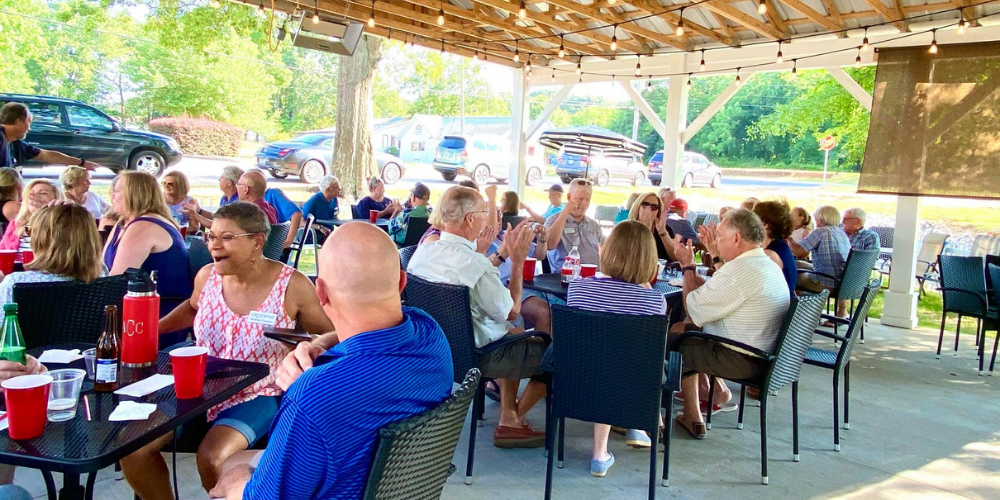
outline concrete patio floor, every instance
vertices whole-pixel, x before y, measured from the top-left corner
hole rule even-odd
[[[866,329],[866,344],[856,346],[852,369],[851,430],[841,432],[842,452],[834,452],[832,442],[831,371],[804,366],[800,389],[801,463],[792,463],[790,393],[787,388],[769,399],[769,486],[759,484],[759,409],[751,404],[746,410],[744,430],[736,430],[736,413],[718,414],[706,441],[694,441],[678,428],[673,433],[670,487],[656,487],[659,498],[696,499],[941,499],[1000,499],[1000,377],[978,376],[971,335],[964,335],[957,355],[947,351],[940,360],[933,359],[938,332],[925,329],[911,331],[882,327],[873,319]],[[503,450],[492,447],[491,434],[497,418],[496,404],[487,400],[486,419],[477,436],[475,480],[470,487],[463,483],[468,434],[464,431],[454,462],[460,470],[448,480],[442,496],[445,500],[490,498],[503,499],[542,499],[546,462],[541,450]],[[553,498],[578,500],[646,498],[649,453],[625,447],[622,437],[613,434],[610,445],[617,462],[604,479],[589,476],[591,425],[572,421],[567,422],[565,468],[555,470]],[[179,456],[181,498],[208,499],[200,487],[193,455]],[[101,472],[94,497],[103,500],[132,499],[132,491],[109,470]],[[15,480],[41,499],[45,490],[39,472],[20,468]],[[540,428],[545,416],[539,407],[528,416]],[[946,333],[946,345],[955,340]]]

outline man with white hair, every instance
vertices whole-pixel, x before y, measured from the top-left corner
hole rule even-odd
[[[838,278],[842,275],[851,246],[850,240],[844,230],[839,227],[840,215],[839,211],[833,206],[820,206],[813,215],[817,227],[798,243],[789,242],[789,246],[796,257],[808,257],[811,251],[812,263],[812,269],[820,273]],[[818,293],[825,288],[831,289],[836,286],[836,279],[810,273],[800,273],[797,288]]]
[[[528,254],[533,235],[526,222],[507,231],[504,243],[511,265],[509,286],[505,289],[497,269],[484,254],[477,251],[477,239],[483,237],[489,216],[487,203],[477,190],[459,186],[446,190],[435,212],[437,222],[442,230],[440,239],[419,245],[408,264],[407,272],[433,282],[467,286],[470,292],[473,327],[476,346],[482,348],[520,330],[507,323],[518,320],[521,312],[523,264]],[[539,375],[538,366],[546,346],[540,337],[531,337],[507,344],[481,357],[479,367],[484,377],[499,381],[501,410],[499,423],[494,432],[494,445],[498,447],[541,447],[544,441],[544,433],[533,430],[524,419],[525,415],[545,394],[545,384],[535,380],[529,381],[519,401],[517,395],[520,380]],[[485,237],[492,241],[493,235],[487,231]]]
[[[339,179],[332,175],[326,175],[320,180],[319,187],[319,192],[310,197],[303,206],[302,212],[304,217],[311,215],[318,221],[338,220],[339,214],[339,197],[341,193],[341,185]],[[332,226],[321,223],[314,225],[324,236],[329,234],[332,229]]]
[[[574,179],[570,184],[569,192],[564,209],[546,220],[545,225],[548,229],[546,238],[549,252],[549,262],[553,270],[561,268],[566,257],[574,246],[579,250],[582,264],[599,265],[599,248],[606,238],[599,223],[586,215],[592,196],[592,182],[582,179]]]
[[[880,250],[880,240],[878,234],[871,230],[865,228],[866,218],[866,213],[863,209],[855,207],[844,210],[842,221],[842,227],[844,231],[848,236],[850,240],[852,249],[867,250]]]
[[[230,203],[239,201],[237,186],[239,179],[245,172],[240,167],[233,165],[229,165],[224,168],[219,178],[219,187],[222,192],[219,203],[220,208]],[[212,224],[213,213],[195,205],[189,207],[185,206],[182,210],[189,218],[194,220],[206,228],[210,228]]]

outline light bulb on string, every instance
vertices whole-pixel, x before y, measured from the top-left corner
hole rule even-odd
[[[221,5],[220,0],[212,0],[211,5],[211,7],[217,9],[221,7]]]
[[[866,27],[865,32],[865,33],[862,44],[861,49],[862,52],[867,52],[869,48],[869,40],[867,36],[868,30]]]
[[[372,2],[372,7],[369,19],[368,20],[368,27],[370,28],[374,28],[376,23],[375,22],[375,4],[374,0]]]
[[[778,44],[778,51],[776,57],[776,63],[778,64],[782,64],[783,62],[783,55],[781,49],[781,43],[782,43],[779,39]]]
[[[442,39],[441,43],[441,47],[440,52],[443,56],[445,52],[445,41]]]
[[[616,51],[618,46],[616,32],[617,34],[617,25],[616,23],[613,27],[613,35],[612,40],[610,46],[610,50],[612,51]]]
[[[312,17],[312,22],[315,26],[315,24],[319,24],[320,20],[318,11],[319,10],[315,11],[313,16]]]
[[[966,31],[967,26],[967,22],[965,21],[964,16],[960,10],[960,19],[957,28],[957,34],[960,35],[964,35]]]
[[[737,68],[736,73],[735,82],[734,82],[736,86],[740,86],[742,82],[741,83],[740,69],[742,68]]]
[[[439,9],[439,14],[436,21],[439,26],[443,25],[445,21],[444,13],[443,8],[443,4]]]
[[[554,82],[555,82],[556,77],[555,70],[553,67],[551,78],[551,81]]]
[[[635,71],[635,75],[636,77],[640,77],[641,75],[641,64],[638,60],[636,66]]]
[[[522,20],[526,18],[526,6],[524,0],[521,0],[519,4],[518,17]]]
[[[578,63],[576,67],[576,73],[579,75],[583,74],[582,73],[582,62],[578,61]]]
[[[861,49],[859,46],[859,50],[855,61],[855,68],[860,68],[862,60],[861,59]]]
[[[518,42],[518,40],[515,40],[515,49],[513,57],[513,61],[515,62],[519,62],[520,60]]]
[[[793,59],[793,67],[791,71],[791,73],[793,76],[797,76],[797,60],[795,59]]]
[[[615,5],[617,2],[617,0],[607,0],[607,3],[610,5]]]
[[[474,61],[478,61],[479,59],[479,54],[478,45],[474,52],[473,59]]]
[[[688,76],[687,86],[689,90],[692,86],[692,73],[689,73]]]
[[[705,51],[706,50],[702,49],[702,55],[700,65],[700,71],[705,71],[706,69],[705,55]]]
[[[582,73],[581,73],[578,80],[578,83],[583,83],[582,78]]]
[[[929,53],[932,54],[937,54],[938,52],[938,45],[936,39],[936,29],[935,29],[931,31],[932,33],[932,41],[929,49]]]
[[[259,3],[258,13],[262,15],[265,14],[265,9],[263,4],[263,0],[261,0],[260,5]]]
[[[767,10],[767,6],[765,2],[765,0],[758,0],[758,9],[757,9],[759,14],[762,15],[766,14]]]
[[[563,37],[564,36],[560,35],[560,45],[558,55],[559,58],[562,59],[565,57],[565,50]]]
[[[650,75],[648,76],[647,85],[647,89],[653,88],[652,87],[652,83],[651,81],[652,75]]]
[[[680,37],[684,35],[684,25],[683,27],[684,20],[683,13],[684,15],[684,10],[683,6],[680,10],[679,17],[677,25],[675,32],[676,36]]]

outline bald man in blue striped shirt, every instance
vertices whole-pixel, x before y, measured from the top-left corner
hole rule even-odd
[[[421,310],[401,307],[400,292],[405,285],[396,248],[386,233],[374,226],[363,222],[347,223],[330,235],[320,255],[322,273],[317,282],[317,295],[337,331],[296,347],[279,372],[279,386],[291,383],[275,419],[266,450],[260,455],[235,457],[210,497],[232,499],[361,499],[379,428],[389,423],[424,412],[447,398],[452,389],[453,368],[450,349],[441,327]]]

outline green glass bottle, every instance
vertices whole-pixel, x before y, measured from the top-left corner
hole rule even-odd
[[[3,304],[4,320],[2,332],[0,336],[0,360],[14,361],[22,364],[26,364],[25,350],[25,345],[17,317],[18,307],[16,303]]]

